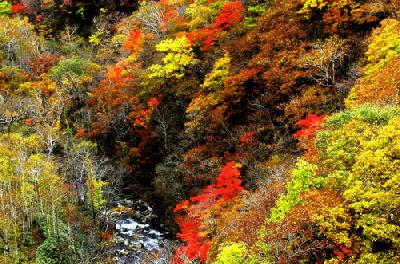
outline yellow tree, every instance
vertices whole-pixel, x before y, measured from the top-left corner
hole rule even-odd
[[[347,108],[357,105],[367,102],[381,105],[388,104],[399,104],[399,80],[400,72],[399,68],[400,64],[400,23],[394,19],[386,19],[381,22],[381,26],[373,32],[368,49],[366,53],[367,57],[367,64],[364,69],[365,75],[357,81],[356,85],[352,89],[346,101]]]
[[[211,72],[206,75],[203,83],[200,88],[200,91],[197,96],[193,98],[186,110],[186,115],[187,121],[185,124],[186,132],[197,132],[203,129],[208,122],[209,116],[210,111],[217,105],[222,102],[223,98],[221,92],[224,88],[224,83],[226,79],[230,73],[230,64],[231,60],[229,54],[226,52],[224,56],[216,61]]]
[[[156,47],[157,52],[166,52],[167,54],[162,58],[163,65],[158,64],[152,65],[149,69],[151,73],[149,75],[150,78],[173,78],[180,79],[185,76],[185,71],[186,67],[195,62],[194,53],[190,41],[184,36],[173,39],[168,39],[161,41]]]

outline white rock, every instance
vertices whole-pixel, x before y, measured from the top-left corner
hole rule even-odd
[[[142,229],[150,227],[149,226],[149,224],[138,224],[137,226]]]
[[[151,229],[148,233],[150,235],[154,235],[158,237],[163,235],[159,232],[153,229]]]
[[[123,222],[119,225],[119,229],[118,227],[118,223],[116,229],[119,230],[121,229],[136,230],[137,227],[139,226],[138,223],[133,220],[129,219],[130,220],[127,220]]]

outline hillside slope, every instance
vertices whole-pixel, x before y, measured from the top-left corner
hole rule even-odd
[[[164,256],[151,256],[152,261],[162,258],[174,263],[400,263],[400,189],[399,144],[400,26],[398,1],[368,0],[283,0],[279,1],[179,0],[143,1],[15,0],[0,2],[0,231],[0,263],[115,263],[108,249],[112,243],[113,231],[107,223],[107,217],[133,209],[115,206],[124,198],[145,200],[153,206],[158,216],[152,223],[164,226],[179,242]]]

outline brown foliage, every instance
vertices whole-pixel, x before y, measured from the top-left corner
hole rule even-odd
[[[40,75],[44,73],[47,73],[51,67],[57,64],[60,58],[56,55],[46,52],[45,52],[36,57],[32,58],[30,62],[30,66],[32,70],[36,75]]]
[[[297,263],[303,260],[312,260],[315,262],[322,262],[326,259],[335,258],[337,250],[351,245],[348,238],[349,237],[351,217],[344,201],[335,191],[325,189],[321,190],[316,190],[303,195],[304,202],[301,204],[292,208],[287,217],[283,220],[277,223],[268,225],[265,239],[270,242],[275,256],[279,263]],[[350,251],[346,251],[350,255]]]

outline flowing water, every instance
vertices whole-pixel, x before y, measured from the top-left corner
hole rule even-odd
[[[120,264],[164,264],[169,263],[169,260],[173,242],[165,238],[168,233],[161,228],[152,227],[151,223],[156,217],[152,209],[148,204],[141,200],[133,202],[129,200],[122,200],[117,203],[115,208],[111,212],[107,214],[105,223],[109,226],[109,230],[113,230],[113,235],[111,251],[114,256],[115,263]]]

